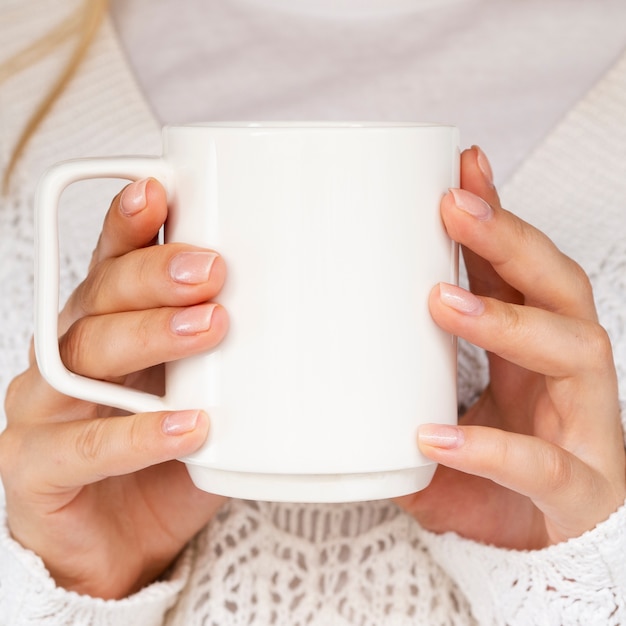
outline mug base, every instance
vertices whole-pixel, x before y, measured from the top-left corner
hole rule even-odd
[[[437,464],[431,463],[416,467],[382,472],[342,474],[290,474],[239,472],[214,469],[187,462],[186,467],[195,485],[201,490],[219,495],[244,499],[283,502],[330,503],[385,499],[410,494],[424,489],[432,480]]]

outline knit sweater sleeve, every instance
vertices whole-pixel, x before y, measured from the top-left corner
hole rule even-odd
[[[167,612],[175,603],[189,576],[192,555],[188,551],[181,556],[165,580],[154,583],[131,596],[117,601],[94,598],[65,590],[57,586],[39,557],[12,539],[7,527],[5,511],[2,507],[0,526],[0,626],[118,626],[125,624],[136,626],[155,626],[163,624]]]
[[[557,624],[588,626],[618,626],[626,623],[626,566],[624,562],[626,551],[626,506],[623,506],[608,519],[581,537],[537,551],[516,551],[481,545],[449,532],[441,536],[425,532],[425,540],[433,556],[464,593],[480,626],[551,626]]]

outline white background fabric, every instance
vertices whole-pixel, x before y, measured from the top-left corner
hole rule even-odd
[[[521,160],[612,64],[626,43],[626,3],[622,0],[410,0],[345,0],[322,3],[306,0],[112,0],[115,24],[145,95],[160,120],[167,123],[211,120],[342,119],[445,122],[459,125],[464,145],[480,144],[491,158],[498,183],[507,179]]]

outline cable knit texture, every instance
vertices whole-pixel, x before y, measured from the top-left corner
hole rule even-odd
[[[626,624],[626,506],[582,537],[537,552],[510,551],[477,544],[453,534],[433,535],[388,502],[324,505],[252,503],[234,500],[227,504],[208,527],[196,537],[165,579],[122,601],[102,601],[58,589],[38,557],[14,542],[4,524],[0,536],[0,625],[195,626],[252,624],[397,625],[407,624],[529,626],[553,625],[616,626]],[[506,205],[549,233],[564,250],[581,262],[592,278],[602,319],[613,340],[623,398],[626,394],[626,237],[626,61],[625,57],[536,151],[502,193]],[[13,192],[0,209],[1,264],[0,391],[26,364],[32,308],[32,193],[36,179],[48,164],[72,156],[159,152],[159,131],[135,86],[108,23],[83,69],[36,136],[14,179]],[[119,183],[89,182],[89,202],[85,202],[82,184],[66,192],[61,210],[63,298],[81,278],[106,207]],[[0,157],[3,163],[35,97],[67,53],[63,46],[45,60],[6,82],[0,92]],[[4,55],[16,50],[48,26],[49,0],[7,3],[0,13]],[[479,352],[463,344],[460,357],[460,400],[467,406],[486,383],[485,360]],[[22,12],[21,28],[4,28],[3,22],[16,14]]]

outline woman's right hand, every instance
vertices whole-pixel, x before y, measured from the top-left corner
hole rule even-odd
[[[31,349],[29,368],[11,383],[6,398],[7,428],[0,436],[0,471],[6,492],[8,523],[14,539],[39,554],[59,586],[101,598],[122,598],[156,579],[222,504],[224,498],[199,491],[192,483],[183,464],[174,460],[199,448],[208,434],[209,417],[201,411],[166,412],[129,415],[62,395],[51,388],[41,377]],[[181,244],[153,245],[168,212],[165,190],[154,178],[130,184],[112,202],[86,278],[69,299],[59,318],[60,352],[66,367],[80,375],[129,385],[157,393],[162,392],[162,363],[211,349],[223,339],[229,324],[225,310],[211,301],[221,290],[226,271],[222,258],[211,251]]]

